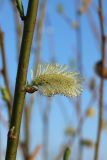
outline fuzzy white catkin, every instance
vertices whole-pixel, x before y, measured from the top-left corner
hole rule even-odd
[[[52,96],[58,94],[60,94],[71,97],[75,97],[81,94],[82,90],[83,90],[82,87],[83,78],[81,77],[79,73],[75,72],[69,72],[66,65],[50,64],[44,64],[46,65],[39,64],[38,66],[36,75],[32,81],[32,85],[37,87],[39,91],[40,91],[42,95],[48,96]]]

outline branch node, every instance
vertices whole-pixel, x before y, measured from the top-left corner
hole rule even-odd
[[[15,126],[11,126],[13,127],[9,130],[8,135],[8,137],[11,139],[17,139],[17,134],[15,132]]]

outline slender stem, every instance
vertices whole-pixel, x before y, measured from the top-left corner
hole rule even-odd
[[[76,7],[77,5],[76,10],[76,19],[78,26],[76,30],[76,34],[77,48],[77,56],[76,54],[77,58],[77,65],[79,66],[77,66],[81,74],[83,74],[83,70],[82,57],[82,39],[81,24],[81,16],[78,12],[80,5],[80,0],[76,0]],[[84,118],[81,118],[81,108],[82,102],[82,98],[81,96],[77,98],[76,108],[77,110],[77,115],[79,119],[79,123],[82,124],[82,119]],[[83,152],[83,147],[82,147],[80,142],[81,142],[82,126],[83,125],[80,125],[79,132],[79,155],[78,159],[81,160],[82,160]]]
[[[15,29],[16,31],[16,39],[17,49],[17,53],[16,51],[17,55],[16,56],[17,60],[18,60],[20,48],[21,41],[22,29],[19,19],[20,18],[18,13],[17,15],[16,1],[17,0],[11,0],[14,13]]]
[[[94,17],[91,10],[90,11],[90,7],[87,12],[86,12],[89,24],[92,30],[92,34],[94,35],[96,42],[96,46],[99,50],[100,39],[100,36],[97,25],[95,22]]]
[[[52,99],[48,98],[47,103],[47,105],[43,114],[43,160],[48,160],[49,159],[48,155],[49,143],[49,118],[51,106],[51,100]]]
[[[41,60],[40,56],[41,52],[42,34],[44,24],[46,9],[47,0],[43,0],[42,2],[41,0],[39,12],[39,16],[36,29],[36,48],[35,52],[36,52],[34,60],[34,65],[35,71],[34,71],[36,75],[37,68],[38,62],[39,64]],[[25,105],[25,131],[24,130],[25,136],[25,140],[23,148],[23,155],[25,160],[28,159],[26,160],[30,159],[31,157],[36,157],[36,147],[34,151],[30,156],[30,147],[29,149],[30,141],[30,123],[31,115],[33,107],[34,102],[35,98],[34,100],[34,95],[32,95],[29,101],[29,104]],[[35,88],[32,87],[32,91],[34,89],[35,92]],[[33,159],[35,158],[32,158]]]
[[[35,75],[37,70],[37,66],[41,61],[41,54],[40,56],[41,52],[42,39],[42,35],[44,24],[46,12],[47,0],[43,0],[42,2],[41,0],[40,7],[40,12],[39,19],[37,25],[37,36],[36,34],[37,40],[37,44],[35,52],[36,52],[36,61],[34,69],[35,67],[35,69],[34,73],[35,71]]]
[[[99,149],[101,136],[101,132],[103,119],[103,106],[104,90],[104,80],[102,77],[100,81],[99,94],[100,92],[99,99],[99,112],[98,127],[97,140],[96,144],[95,153],[94,160],[98,160]],[[103,70],[105,62],[105,46],[106,48],[105,44],[105,40],[104,29],[103,23],[104,25],[103,18],[103,13],[102,4],[102,0],[99,0],[99,19],[100,23],[101,37],[101,45],[102,61],[102,70]]]
[[[14,98],[12,114],[10,127],[8,135],[7,147],[6,156],[5,160],[15,160],[16,158],[17,149],[18,145],[20,129],[22,115],[24,102],[25,96],[25,91],[23,90],[26,83],[27,73],[29,60],[31,47],[33,36],[35,24],[37,12],[38,4],[38,0],[29,0],[28,8],[27,13],[26,20],[25,18],[24,24],[24,28],[22,41],[20,53],[18,69],[16,81],[15,93]]]
[[[8,78],[7,69],[6,56],[4,44],[4,34],[0,29],[0,41],[1,53],[2,57],[3,69],[3,74],[5,85],[6,86],[9,97],[9,101],[6,101],[8,109],[9,117],[10,119],[12,107],[12,98],[9,86],[9,82]]]
[[[56,53],[55,42],[54,35],[54,31],[49,32],[47,33],[48,35],[48,42],[49,48],[49,52],[51,56],[51,61],[52,63],[56,62]],[[49,22],[48,26],[51,28],[53,28],[50,17],[48,14],[48,24]]]

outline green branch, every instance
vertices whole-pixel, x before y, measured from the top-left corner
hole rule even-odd
[[[26,18],[24,22],[24,28],[22,41],[20,53],[18,69],[17,74],[16,82],[15,93],[14,97],[12,114],[10,127],[8,135],[7,149],[6,154],[6,160],[15,160],[16,158],[17,149],[18,145],[20,129],[22,115],[24,102],[25,96],[24,86],[26,85],[26,81],[28,66],[30,54],[31,47],[33,36],[35,24],[37,12],[38,4],[38,0],[29,0],[28,9]]]

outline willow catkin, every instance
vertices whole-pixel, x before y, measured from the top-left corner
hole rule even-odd
[[[38,65],[36,76],[33,78],[32,83],[33,86],[36,86],[41,93],[41,94],[46,96],[50,96],[58,94],[60,94],[71,97],[75,97],[79,95],[82,91],[82,83],[83,79],[80,75],[79,73],[75,72],[68,72],[67,70],[67,66],[63,65],[53,64],[46,64],[44,65]]]

